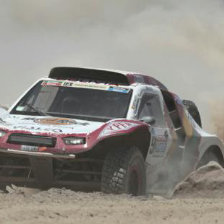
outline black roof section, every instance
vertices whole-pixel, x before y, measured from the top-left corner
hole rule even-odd
[[[50,71],[49,78],[56,79],[61,79],[66,80],[64,79],[71,80],[90,81],[113,84],[125,85],[129,85],[129,81],[127,77],[123,74],[122,73],[104,70],[92,69],[85,68],[71,67],[55,67]]]

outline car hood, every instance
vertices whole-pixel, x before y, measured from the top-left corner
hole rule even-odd
[[[87,134],[92,132],[96,130],[101,127],[104,123],[102,122],[88,121],[76,119],[60,118],[57,117],[37,116],[12,115],[8,113],[5,113],[1,114],[0,112],[0,129],[6,129],[12,131],[27,131],[33,133],[37,133],[66,134]]]

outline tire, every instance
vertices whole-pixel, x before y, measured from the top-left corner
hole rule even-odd
[[[120,150],[112,151],[108,153],[105,159],[102,171],[101,191],[105,193],[122,194],[129,194],[135,196],[145,195],[146,191],[146,181],[145,164],[144,159],[141,152],[136,148],[134,147],[129,149],[125,149],[121,148]]]
[[[186,108],[190,114],[199,126],[202,127],[202,124],[200,114],[198,109],[194,102],[187,100],[183,100],[183,103]]]

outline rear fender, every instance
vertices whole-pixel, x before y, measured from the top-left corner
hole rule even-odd
[[[207,136],[202,138],[202,142],[200,146],[200,151],[199,158],[198,162],[200,163],[200,161],[207,155],[205,154],[214,153],[219,159],[220,157],[220,163],[224,164],[224,148],[223,144],[219,138],[215,136]]]

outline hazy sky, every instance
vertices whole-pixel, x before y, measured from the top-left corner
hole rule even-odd
[[[154,76],[168,86],[169,89],[177,93],[184,98],[194,100],[200,108],[205,126],[209,128],[209,112],[211,108],[211,102],[216,101],[224,102],[224,92],[223,88],[224,82],[224,0],[109,0],[16,0],[0,0],[0,63],[1,73],[0,104],[9,105],[27,88],[37,79],[48,75],[50,69],[55,66],[85,66],[137,71]]]

